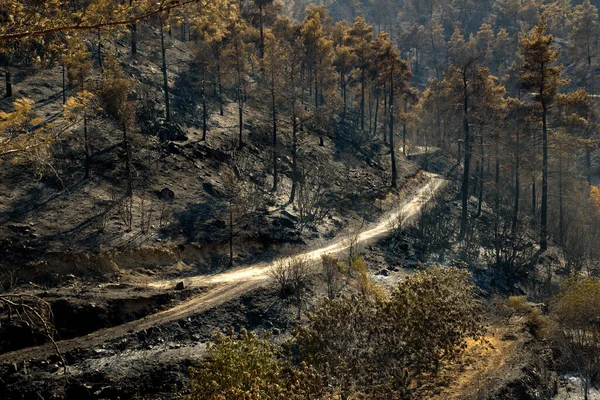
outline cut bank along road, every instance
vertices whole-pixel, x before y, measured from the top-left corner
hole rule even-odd
[[[63,353],[79,348],[93,348],[112,340],[153,327],[182,319],[218,306],[247,292],[268,283],[268,271],[276,263],[286,259],[281,259],[268,263],[261,263],[254,266],[212,275],[204,275],[188,278],[185,281],[188,287],[209,287],[208,290],[189,300],[183,302],[172,308],[117,326],[99,330],[84,336],[56,342]],[[401,218],[404,223],[411,223],[425,204],[429,202],[442,187],[446,181],[437,175],[425,173],[428,179],[411,197],[406,200],[394,211],[386,215],[375,225],[357,235],[356,242],[362,244],[384,236],[393,229],[392,221],[397,221]],[[13,363],[25,360],[42,359],[55,353],[52,343],[40,346],[31,347],[0,355],[0,363]],[[322,255],[338,253],[348,249],[350,245],[347,240],[342,239],[320,248],[295,255],[311,260],[319,260]],[[171,289],[180,279],[154,281],[148,285],[158,289]]]

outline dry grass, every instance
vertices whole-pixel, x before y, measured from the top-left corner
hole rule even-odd
[[[434,382],[429,382],[422,392],[419,397],[425,399],[462,400],[477,399],[487,394],[491,388],[505,377],[509,361],[519,347],[522,337],[515,332],[514,328],[502,326],[491,326],[483,340],[468,340],[466,349],[460,360],[455,363],[446,366]],[[514,335],[517,340],[502,340],[508,335]]]

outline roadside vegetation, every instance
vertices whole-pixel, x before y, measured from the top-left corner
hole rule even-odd
[[[244,331],[227,335],[219,334],[209,349],[207,360],[193,373],[190,399],[243,399],[254,396],[267,399],[299,398],[347,398],[361,394],[374,397],[385,396],[404,398],[418,398],[419,387],[434,378],[440,369],[456,360],[466,346],[466,339],[480,339],[484,331],[481,318],[481,305],[477,298],[477,290],[468,272],[454,268],[434,266],[399,283],[391,296],[384,298],[367,296],[359,292],[349,295],[343,295],[333,300],[325,299],[297,330],[292,333],[292,338],[281,345],[272,344],[269,340]]]

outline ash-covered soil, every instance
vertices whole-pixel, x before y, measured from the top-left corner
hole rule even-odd
[[[219,270],[228,264],[227,203],[223,196],[227,173],[231,165],[247,184],[256,185],[261,198],[258,212],[236,232],[234,263],[241,265],[255,262],[266,253],[286,244],[303,244],[332,238],[353,220],[375,221],[380,214],[378,202],[389,194],[389,158],[385,145],[376,142],[367,148],[356,147],[341,131],[333,130],[323,146],[318,146],[318,138],[304,131],[300,139],[300,160],[308,168],[318,168],[327,187],[327,209],[318,224],[300,232],[298,228],[299,209],[288,202],[291,186],[291,139],[288,127],[283,123],[280,135],[280,179],[278,192],[270,192],[272,181],[269,117],[263,105],[249,101],[245,108],[245,147],[237,149],[237,107],[232,93],[225,92],[224,114],[220,116],[216,100],[211,100],[208,136],[202,141],[201,98],[193,52],[174,36],[166,38],[168,74],[173,104],[173,123],[163,124],[163,101],[160,52],[156,50],[159,36],[150,24],[141,23],[139,29],[138,57],[129,56],[125,39],[105,39],[105,52],[116,51],[127,76],[135,80],[134,96],[137,100],[138,129],[130,133],[133,177],[133,196],[130,202],[125,199],[124,158],[120,128],[103,110],[89,118],[89,143],[92,153],[91,176],[84,180],[83,129],[78,125],[53,150],[52,168],[38,171],[3,162],[0,172],[0,259],[3,285],[8,288],[31,281],[45,285],[60,285],[65,273],[111,281],[141,267],[152,271],[183,262],[178,273]],[[26,96],[35,101],[34,114],[47,122],[56,119],[62,112],[62,70],[57,64],[43,68],[22,71],[14,78],[15,97]],[[400,183],[406,182],[417,173],[419,167],[400,156],[398,160]],[[95,68],[86,84],[97,85],[100,78]],[[11,110],[11,99],[0,99],[0,109]],[[74,95],[77,89],[69,89],[67,96]]]

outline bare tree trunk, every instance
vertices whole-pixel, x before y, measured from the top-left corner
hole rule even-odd
[[[131,35],[131,55],[134,56],[137,54],[137,23],[133,23],[130,25]]]
[[[233,267],[233,236],[234,238],[233,231],[233,205],[231,199],[229,202],[229,267]]]
[[[125,155],[125,165],[126,183],[127,187],[126,188],[126,192],[127,196],[131,197],[133,192],[132,187],[131,173],[130,166],[130,152],[127,131],[127,125],[124,119],[122,122],[123,136],[123,144]]]
[[[165,117],[167,122],[170,122],[171,118],[170,113],[170,106],[169,95],[168,80],[166,60],[166,52],[164,40],[164,22],[161,17],[160,26],[161,49],[162,59],[163,88],[165,97]]]
[[[475,214],[476,218],[481,216],[483,199],[483,176],[484,168],[480,165],[480,161],[476,161],[475,172],[478,179],[476,185],[475,189],[477,197],[477,210]]]
[[[534,218],[534,225],[537,225],[536,221],[535,223],[535,218],[537,218],[537,193],[536,176],[535,171],[532,176],[532,182],[531,186],[532,188],[532,202],[531,206],[532,210],[532,214]]]
[[[201,90],[202,98],[202,102],[203,124],[202,141],[205,141],[208,129],[208,114],[207,109],[206,86],[206,63],[202,63],[202,86]]]
[[[586,176],[588,185],[591,185],[591,151],[590,149],[586,149],[585,161],[586,163]]]
[[[130,27],[131,35],[131,55],[134,56],[137,54],[137,24],[138,23],[134,22],[128,27]],[[132,6],[133,0],[130,0],[129,3],[130,7]]]
[[[436,48],[432,29],[430,29],[430,38],[431,42],[432,50],[434,65],[436,73],[436,78],[439,82],[440,78],[440,74],[438,62],[437,57],[437,50]]]
[[[289,201],[290,204],[294,202],[297,188],[298,173],[297,150],[297,129],[298,131],[297,123],[297,119],[294,111],[292,117],[292,184],[290,196]]]
[[[373,104],[372,97],[370,94],[368,103],[369,113],[369,126],[368,133],[370,137],[373,131]]]
[[[216,58],[217,58],[217,75],[218,95],[220,111],[220,115],[222,116],[224,115],[223,98],[223,90],[221,80],[221,64],[220,51],[219,53]]]
[[[102,47],[102,43],[101,32],[99,28],[97,31],[97,38],[98,42],[97,47],[97,52],[98,50],[97,57],[98,63],[101,74],[103,73],[103,66]]]
[[[240,149],[244,146],[243,135],[243,118],[244,96],[242,88],[242,83],[241,58],[240,49],[236,47],[236,57],[237,81],[237,97],[239,118],[239,139],[238,146]]]
[[[62,101],[63,105],[66,104],[66,68],[64,62],[62,64]]]
[[[542,117],[542,131],[543,135],[542,140],[543,151],[542,172],[542,202],[541,207],[540,246],[542,250],[546,250],[548,247],[547,239],[548,235],[547,221],[548,203],[548,142],[547,119],[547,106],[544,102],[542,105],[543,110]]]
[[[393,68],[396,66],[392,65],[392,69],[390,75],[390,97],[389,101],[390,109],[390,125],[389,129],[390,135],[390,148],[392,176],[391,179],[392,180],[391,185],[392,188],[397,188],[397,171],[395,150],[394,135],[394,73]]]
[[[340,73],[340,81],[342,98],[343,102],[342,121],[343,122],[345,121],[347,109],[347,103],[346,82],[346,78],[344,73]]]
[[[378,121],[379,113],[379,106],[380,100],[379,95],[380,95],[379,91],[377,91],[375,103],[375,112],[374,121],[373,136],[377,136]]]
[[[259,2],[259,23],[260,41],[259,46],[260,58],[263,59],[265,51],[264,32],[263,11],[261,2],[260,4]]]
[[[386,82],[384,82],[383,92],[384,106],[384,121],[388,121],[388,115],[389,111],[388,104],[388,97],[386,86]],[[383,133],[383,139],[384,143],[388,144],[388,133],[384,128]]]
[[[463,80],[463,118],[464,140],[464,157],[463,176],[461,196],[462,201],[461,222],[459,237],[463,239],[466,233],[468,220],[468,211],[469,189],[470,165],[472,153],[469,120],[469,107],[468,84],[466,73],[466,68],[462,70]]]
[[[361,68],[361,98],[360,113],[361,131],[364,131],[365,105],[365,73],[364,68]]]
[[[514,199],[514,203],[512,225],[512,230],[514,236],[518,225],[519,212],[520,190],[520,140],[519,131],[517,128],[516,133],[516,140],[515,163],[515,178]]]
[[[408,100],[408,98],[404,98],[404,112],[405,114],[403,122],[403,155],[407,157],[406,144],[407,134],[406,119]]]
[[[319,97],[320,93],[319,90],[318,69],[316,65],[315,66],[314,70],[315,88],[315,117],[320,117],[320,104]],[[320,146],[324,146],[324,142],[323,131],[320,126],[318,129],[319,131],[319,144]]]
[[[564,224],[563,203],[563,161],[562,146],[562,142],[559,151],[559,243],[562,247],[564,243]]]
[[[4,97],[8,98],[13,96],[12,82],[10,68],[9,70],[8,64],[6,65],[5,76],[6,88],[6,92]]]
[[[243,122],[244,124],[243,117],[243,109],[242,100],[238,100],[238,111],[239,129],[238,148],[241,148],[240,149],[244,146],[243,135]],[[242,94],[237,94],[239,96]],[[239,93],[239,89],[238,88],[238,93]]]
[[[85,163],[85,172],[84,179],[88,179],[90,176],[91,158],[89,145],[88,128],[87,118],[87,114],[84,110],[83,120],[84,130],[84,141]]]
[[[273,163],[273,186],[272,191],[276,193],[278,186],[278,169],[277,160],[278,156],[277,151],[277,116],[276,99],[275,86],[273,81],[272,84],[271,91],[272,113],[272,124],[273,133],[272,131]]]

